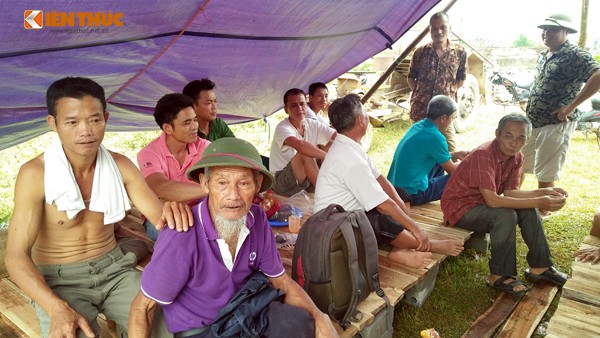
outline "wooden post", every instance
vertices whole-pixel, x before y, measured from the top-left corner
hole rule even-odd
[[[579,47],[584,48],[585,48],[586,44],[587,37],[588,17],[589,4],[589,0],[582,0],[581,20],[580,27],[580,34],[578,43]]]

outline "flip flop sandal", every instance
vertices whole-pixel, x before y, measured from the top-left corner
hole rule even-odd
[[[563,286],[566,282],[568,278],[568,275],[557,270],[553,267],[550,267],[541,274],[535,274],[530,272],[529,268],[526,269],[524,274],[528,279],[545,281],[559,286]]]
[[[487,285],[501,292],[507,293],[516,296],[521,296],[530,290],[530,287],[526,287],[526,288],[520,291],[515,290],[516,287],[524,285],[522,282],[515,277],[509,276],[503,276],[499,278],[493,283],[488,280]],[[513,279],[513,281],[509,283],[504,283],[509,279]]]

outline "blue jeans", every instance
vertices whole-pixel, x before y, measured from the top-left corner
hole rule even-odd
[[[437,163],[431,170],[428,174],[428,188],[424,191],[419,191],[415,194],[410,194],[411,200],[411,205],[421,205],[433,201],[440,200],[450,175],[446,174],[443,168]]]
[[[148,236],[152,241],[156,241],[159,234],[159,232],[153,224],[146,219],[143,224],[145,228],[146,232],[146,233]]]

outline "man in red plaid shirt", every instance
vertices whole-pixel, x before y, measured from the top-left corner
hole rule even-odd
[[[500,291],[522,296],[529,289],[517,279],[516,254],[516,225],[520,226],[522,236],[529,249],[527,260],[529,267],[525,272],[525,276],[534,280],[543,280],[562,286],[566,281],[567,275],[558,271],[554,268],[538,209],[557,211],[564,206],[568,194],[565,190],[555,187],[532,190],[520,190],[519,186],[524,156],[520,151],[529,137],[532,127],[528,118],[521,114],[509,114],[500,119],[495,139],[476,148],[463,160],[450,178],[440,201],[445,221],[451,225],[479,233],[489,233],[491,242],[491,258],[489,262],[490,273],[487,284]]]

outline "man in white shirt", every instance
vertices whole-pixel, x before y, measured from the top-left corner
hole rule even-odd
[[[323,160],[330,144],[335,137],[336,133],[333,129],[313,119],[306,119],[306,94],[300,89],[294,88],[287,91],[284,96],[284,108],[289,117],[279,123],[274,132],[270,155],[269,170],[275,175],[274,191],[281,195],[290,196],[304,189],[308,189],[315,186],[319,169],[317,160]],[[320,149],[318,145],[324,146]]]
[[[309,118],[314,119],[320,122],[324,123],[329,126],[329,121],[326,116],[328,108],[330,103],[328,97],[329,92],[327,86],[322,82],[316,82],[309,85],[308,92],[308,100],[307,113],[306,117]]]
[[[393,246],[388,259],[414,267],[425,267],[431,260],[432,252],[446,255],[457,256],[463,249],[463,242],[455,240],[434,240],[429,238],[408,215],[408,211],[395,188],[378,170],[362,148],[359,142],[366,132],[369,120],[357,94],[351,94],[332,102],[329,111],[330,121],[338,134],[330,149],[321,167],[315,192],[315,202],[314,211],[317,212],[334,203],[342,206],[345,210],[352,211],[361,209],[365,210],[380,244],[386,243]]]

